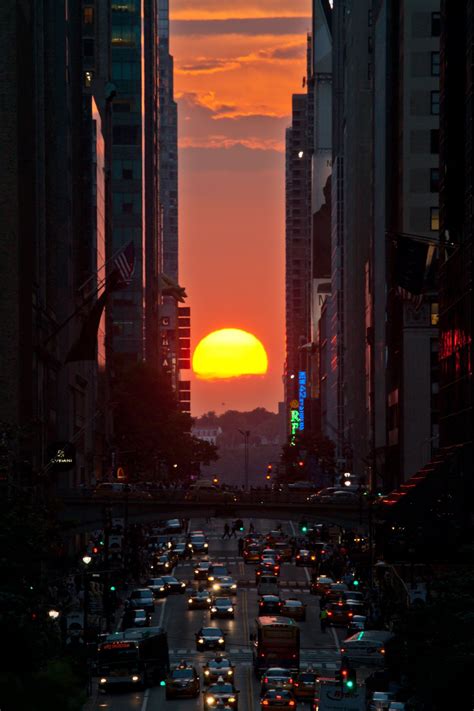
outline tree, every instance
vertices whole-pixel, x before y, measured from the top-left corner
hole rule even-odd
[[[165,463],[170,468],[176,471],[176,475],[181,478],[201,463],[207,463],[217,459],[217,450],[212,444],[202,442],[191,435],[192,419],[188,414],[180,412],[169,379],[145,364],[139,364],[124,374],[114,387],[114,399],[115,403],[114,418],[115,434],[119,461],[128,464],[132,478],[149,477],[158,461]]]
[[[281,459],[286,466],[286,479],[293,481],[302,478],[302,470],[299,466],[300,461],[306,462],[312,457],[316,459],[322,470],[327,474],[333,476],[335,469],[335,445],[329,438],[322,434],[315,434],[304,431],[296,434],[295,445],[287,444],[283,445]],[[303,473],[307,473],[304,469]]]

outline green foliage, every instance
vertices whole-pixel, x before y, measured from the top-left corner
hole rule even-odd
[[[69,660],[54,660],[45,664],[42,669],[31,674],[23,673],[20,666],[17,674],[0,672],[0,695],[2,711],[16,711],[20,709],[28,709],[28,711],[81,711],[86,700],[86,695],[80,685],[80,679],[73,669]]]
[[[314,434],[303,432],[297,434],[295,445],[285,444],[282,448],[281,461],[286,464],[287,474],[287,479],[290,481],[302,479],[301,470],[298,466],[298,461],[304,461],[308,456],[316,457],[322,469],[329,474],[333,474],[335,470],[335,446],[332,440],[321,434]]]
[[[157,461],[163,462],[170,467],[177,463],[177,476],[187,474],[192,468],[201,463],[208,463],[217,459],[217,450],[212,444],[199,440],[191,435],[192,417],[178,410],[177,403],[168,378],[160,374],[145,364],[140,364],[124,374],[114,387],[114,400],[116,404],[114,412],[114,421],[116,440],[119,452],[124,452],[120,459],[128,464],[133,478],[147,478],[155,468]]]

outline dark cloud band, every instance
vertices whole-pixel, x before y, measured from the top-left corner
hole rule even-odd
[[[171,31],[173,35],[215,35],[230,34],[263,36],[264,35],[290,35],[303,34],[311,28],[311,17],[307,17],[284,17],[262,18],[203,20],[175,20],[171,22]]]

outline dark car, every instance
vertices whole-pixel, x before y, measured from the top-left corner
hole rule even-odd
[[[166,521],[165,520],[164,529],[166,533],[181,533],[182,531],[182,523],[180,519],[174,518],[176,519],[170,519]]]
[[[190,593],[188,599],[188,610],[197,609],[208,609],[211,602],[211,598],[208,591],[197,590]]]
[[[242,555],[245,563],[256,563],[260,561],[261,546],[257,544],[251,544],[245,546],[244,550]]]
[[[306,549],[300,549],[297,553],[295,557],[295,566],[312,566],[316,565],[316,560],[317,558],[316,553]]]
[[[279,614],[291,618],[295,620],[306,621],[306,606],[301,600],[293,598],[289,598],[284,600]]]
[[[187,586],[185,582],[179,581],[176,577],[172,576],[162,576],[167,588],[168,595],[169,594],[179,593],[184,594]]]
[[[276,563],[274,559],[270,558],[264,558],[259,564],[256,568],[255,573],[255,577],[257,585],[260,577],[265,574],[280,575],[280,564]]]
[[[151,615],[143,609],[130,609],[125,612],[123,616],[122,623],[122,629],[125,630],[129,628],[146,627],[150,626],[151,620]]]
[[[275,667],[271,667],[265,671],[261,678],[261,694],[263,694],[270,689],[283,689],[292,691],[294,682],[293,673],[289,670],[285,668]]]
[[[267,615],[279,615],[283,604],[282,600],[278,596],[272,595],[264,595],[259,599],[258,606],[258,616]]]
[[[194,580],[207,580],[210,571],[212,567],[211,561],[200,561],[196,566],[194,570]]]
[[[146,581],[146,585],[152,592],[155,598],[161,598],[167,596],[167,590],[165,580],[161,577],[157,577],[155,578],[150,578]]]
[[[238,709],[238,693],[235,689],[232,683],[227,682],[221,676],[217,683],[210,685],[204,693],[204,707],[205,711],[215,708],[218,701],[223,703],[232,709]]]
[[[317,675],[313,670],[301,670],[299,673],[293,687],[293,693],[298,701],[312,701],[314,697]]]
[[[203,627],[195,634],[196,642],[196,649],[199,651],[211,649],[224,650],[225,648],[225,636],[221,629],[213,627]]]
[[[128,609],[143,609],[148,612],[153,613],[154,611],[154,599],[153,592],[148,588],[140,588],[132,591],[128,599]]]
[[[342,602],[332,602],[327,605],[328,618],[327,619],[329,623],[334,626],[347,626],[353,617],[354,613],[350,606]]]
[[[208,584],[210,585],[216,580],[223,577],[229,576],[229,572],[227,566],[224,564],[216,563],[218,564],[212,564],[208,572],[207,579]]]
[[[208,547],[208,543],[204,535],[197,534],[199,535],[191,535],[188,545],[191,549],[193,553],[207,553]]]
[[[208,661],[203,667],[203,674],[204,684],[208,684],[216,682],[221,677],[229,682],[233,683],[234,675],[234,667],[229,659],[218,654],[216,657]]]
[[[196,670],[192,665],[182,662],[174,669],[170,673],[166,681],[166,690],[165,694],[167,700],[180,697],[189,697],[194,698],[198,696],[200,692],[200,683],[199,676]]]
[[[263,711],[267,710],[276,709],[279,711],[293,711],[296,707],[296,701],[292,692],[284,689],[271,689],[262,696],[261,695],[260,706]]]
[[[154,556],[151,563],[150,567],[154,574],[159,575],[167,573],[171,573],[173,569],[173,563],[170,559],[170,557],[167,553],[162,555]]]
[[[180,560],[190,557],[190,552],[185,542],[179,542],[174,545],[172,551],[179,561]]]
[[[210,609],[210,613],[211,619],[218,618],[229,618],[234,619],[235,608],[233,601],[229,598],[222,597],[218,597],[213,600]]]

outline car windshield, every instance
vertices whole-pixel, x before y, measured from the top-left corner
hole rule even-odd
[[[222,565],[214,565],[212,569],[213,574],[218,575],[226,575],[228,571],[227,570],[226,566]]]
[[[265,675],[267,677],[290,677],[290,674],[291,675],[289,671],[282,668],[274,668],[272,669],[268,669]]]
[[[225,607],[232,606],[233,604],[231,600],[227,598],[219,598],[215,601],[215,605],[217,606],[221,606]]]
[[[177,679],[192,679],[193,677],[193,673],[192,669],[177,669],[172,672],[172,678]]]
[[[164,580],[161,578],[152,578],[147,581],[147,585],[150,586],[161,586],[164,584]]]
[[[170,584],[176,583],[174,584],[178,583],[178,581],[175,577],[171,576],[166,576],[162,579],[167,583],[172,583]]]
[[[214,693],[228,694],[232,694],[233,692],[233,687],[231,684],[223,683],[219,683],[214,685],[213,685],[209,688],[209,692]]]
[[[219,629],[213,628],[203,628],[201,634],[204,636],[208,636],[213,637],[217,636],[221,637],[222,633]]]
[[[210,567],[210,563],[206,562],[200,562],[199,564],[198,562],[197,568],[201,570],[208,570]]]
[[[146,618],[146,614],[144,610],[137,610],[135,613],[135,619],[144,619]]]
[[[210,668],[219,669],[226,668],[230,666],[230,664],[228,660],[222,660],[220,661],[213,660],[209,661],[208,665]]]
[[[136,599],[148,597],[150,596],[150,592],[147,590],[136,590],[138,591],[133,591],[131,595],[132,599]]]
[[[196,535],[191,537],[191,541],[194,543],[197,543],[204,542],[205,539],[204,536],[198,535]]]
[[[288,600],[285,602],[285,606],[288,607],[299,607],[303,604],[300,601],[296,600]]]
[[[221,582],[224,583],[232,583],[233,581],[234,580],[230,577],[228,576],[224,576],[221,578]]]

